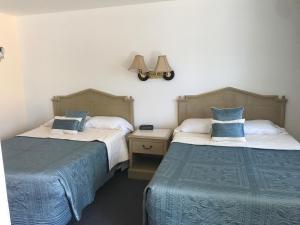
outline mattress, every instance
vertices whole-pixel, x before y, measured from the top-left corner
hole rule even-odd
[[[2,142],[2,147],[9,205],[12,224],[32,225],[45,224],[61,225],[67,224],[73,214],[77,220],[79,220],[83,209],[94,200],[95,192],[109,177],[109,169],[106,145],[100,141],[88,142],[69,140],[44,138],[20,137],[16,137]]]
[[[300,151],[291,149],[287,150],[259,148],[258,141],[253,141],[257,144],[253,146],[226,146],[204,145],[200,143],[178,143],[182,140],[188,142],[187,138],[182,139],[175,136],[175,141],[171,144],[170,148],[144,193],[144,225],[151,225],[269,225],[300,225]]]

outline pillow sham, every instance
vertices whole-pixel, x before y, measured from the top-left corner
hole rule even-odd
[[[53,125],[54,119],[55,118],[51,119],[43,124],[42,126],[47,127],[52,127]],[[86,121],[84,122],[87,122],[91,117],[90,116],[86,116]]]
[[[65,111],[65,116],[67,117],[78,118],[82,118],[81,122],[80,122],[78,131],[82,132],[84,129],[86,121],[86,118],[88,114],[88,112],[82,111],[67,111],[66,113]]]
[[[245,137],[244,128],[244,124],[245,120],[243,119],[239,119],[241,120],[225,121],[227,122],[215,120],[212,121],[212,140],[215,141],[235,141],[244,142],[246,141]]]
[[[91,117],[86,123],[86,128],[106,129],[117,129],[122,130],[124,134],[126,134],[134,130],[133,126],[126,120],[120,117],[99,116],[98,116],[94,116],[96,117]]]
[[[224,121],[229,121],[234,120],[243,119],[244,107],[232,108],[225,108],[221,109],[214,107],[210,110],[212,110],[213,119],[215,120]]]
[[[62,117],[55,117],[52,128],[52,133],[60,133],[73,134],[77,134],[80,126],[80,122],[82,121],[82,118],[63,117]]]
[[[180,132],[193,133],[197,133],[208,134],[211,132],[212,120],[213,119],[207,118],[190,118],[192,119],[187,119],[183,121],[179,127],[177,127],[175,131]]]
[[[268,120],[248,120],[250,121],[245,121],[245,127],[244,127],[246,136],[247,135],[274,135],[282,133],[283,129],[274,124],[272,121]]]
[[[213,119],[212,122],[212,140],[215,141],[235,141],[244,142],[246,141],[245,136],[244,127],[245,119],[243,119],[243,114],[244,110],[243,106],[238,108],[232,108],[222,109],[212,108]]]

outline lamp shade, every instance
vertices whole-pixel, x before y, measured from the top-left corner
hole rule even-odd
[[[142,71],[142,73],[148,72],[149,70],[146,65],[144,59],[144,57],[140,55],[136,55],[130,67],[129,66],[129,70],[137,70]]]
[[[172,69],[169,64],[166,56],[164,54],[163,56],[159,56],[158,59],[157,64],[155,70],[156,73],[167,72],[171,72],[172,70]]]

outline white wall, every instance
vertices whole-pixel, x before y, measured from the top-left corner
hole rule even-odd
[[[19,35],[17,25],[17,19],[14,17],[2,14],[0,14],[0,47],[5,47],[5,58],[0,61],[0,104],[1,108],[0,119],[0,139],[6,138],[14,135],[19,132],[24,130],[26,121],[25,101],[23,81],[21,71],[19,40]]]
[[[22,17],[20,21],[22,48],[22,52],[29,125],[35,126],[52,116],[52,106],[50,100],[53,95],[67,94],[87,88],[94,88],[118,95],[132,95],[134,99],[136,125],[143,123],[151,123],[161,127],[175,127],[177,122],[176,99],[178,95],[196,94],[227,86],[231,86],[263,94],[273,94],[286,95],[289,100],[287,112],[287,129],[300,140],[300,104],[299,99],[300,69],[300,1],[294,0],[178,0],[175,1],[120,7]],[[170,82],[159,80],[139,81],[134,73],[126,71],[135,53],[143,54],[150,67],[154,65],[158,54],[167,54],[170,62],[176,72],[176,78]]]

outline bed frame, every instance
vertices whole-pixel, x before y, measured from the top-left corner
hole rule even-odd
[[[262,95],[245,91],[230,87],[202,94],[185,96],[179,97],[178,102],[178,122],[179,124],[186,119],[191,118],[211,118],[211,107],[228,108],[243,106],[245,107],[245,119],[251,120],[255,119],[259,119],[270,120],[281,127],[285,127],[285,113],[287,100],[285,96],[281,97],[274,95]]]
[[[124,96],[117,96],[93,89],[88,89],[79,92],[64,96],[56,96],[52,98],[54,114],[56,116],[60,116],[64,115],[66,111],[70,111],[74,110],[79,111],[88,111],[90,116],[116,116],[121,117],[125,119],[133,125],[134,125],[133,104],[133,98]]]

